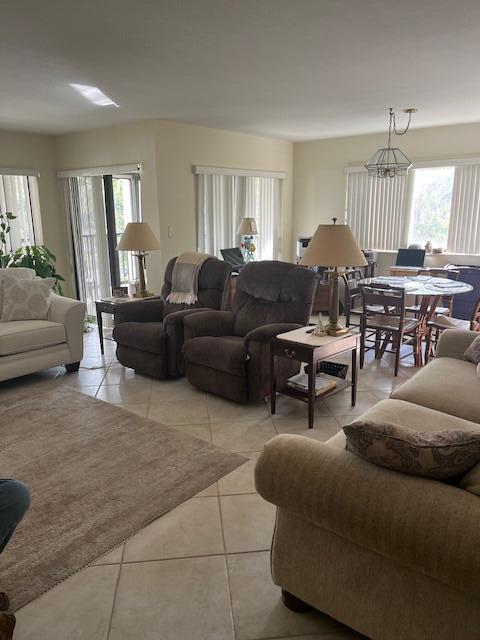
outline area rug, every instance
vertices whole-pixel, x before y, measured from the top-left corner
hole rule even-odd
[[[0,559],[0,590],[9,594],[14,611],[116,546],[154,520],[247,461],[243,456],[230,453],[181,431],[138,416],[126,410],[63,387],[46,391],[28,389],[8,390],[0,396],[0,477],[20,479],[31,488],[31,507]]]

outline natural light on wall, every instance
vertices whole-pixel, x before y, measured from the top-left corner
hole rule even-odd
[[[83,96],[86,99],[93,104],[104,107],[111,106],[118,108],[120,106],[111,99],[98,88],[94,86],[84,85],[82,84],[70,83],[70,86]]]

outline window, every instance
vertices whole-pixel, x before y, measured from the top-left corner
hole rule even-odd
[[[405,176],[397,176],[391,179],[370,178],[365,171],[355,168],[347,169],[346,220],[351,226],[360,245],[364,248],[380,250],[396,250],[414,243],[424,246],[428,242],[451,253],[480,254],[480,164],[472,164],[470,160],[458,160],[441,166],[421,167],[413,169]]]
[[[11,224],[11,230],[7,239],[10,250],[15,250],[23,246],[41,244],[42,240],[41,234],[40,215],[38,200],[37,179],[31,175],[0,175],[0,211],[4,212],[9,211],[17,217]]]
[[[279,253],[279,239],[281,231],[281,180],[284,176],[275,172],[261,172],[267,175],[252,175],[248,172],[236,174],[231,170],[224,174],[221,169],[204,168],[198,167],[196,171],[197,205],[197,250],[221,257],[220,250],[239,246],[240,238],[236,232],[243,217],[251,217],[256,220],[258,231],[255,256],[256,260],[278,259]]]
[[[64,176],[65,197],[70,214],[79,297],[86,302],[89,315],[95,315],[95,300],[110,296],[112,286],[126,285],[137,280],[137,264],[131,252],[123,252],[115,251],[118,241],[128,222],[140,221],[140,174],[135,172],[109,174]]]
[[[417,243],[423,247],[429,240],[434,247],[447,248],[455,167],[438,167],[436,168],[422,168],[414,170],[413,181],[413,192],[410,227],[408,239],[408,244]]]

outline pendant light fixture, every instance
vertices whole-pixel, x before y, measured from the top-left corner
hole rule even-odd
[[[408,114],[408,121],[406,127],[402,130],[397,130],[395,115],[393,108],[389,108],[389,129],[387,147],[378,149],[370,159],[365,166],[370,176],[382,178],[387,177],[392,178],[397,175],[405,175],[412,164],[408,158],[399,148],[391,146],[391,140],[392,132],[396,135],[404,135],[409,129],[412,116],[418,109],[412,108],[402,110]]]

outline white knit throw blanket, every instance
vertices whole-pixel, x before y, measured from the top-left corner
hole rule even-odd
[[[173,267],[172,284],[172,288],[171,292],[167,297],[167,301],[176,304],[182,304],[191,305],[198,301],[198,279],[200,270],[204,262],[212,256],[207,254],[191,252],[187,252],[179,255]]]

